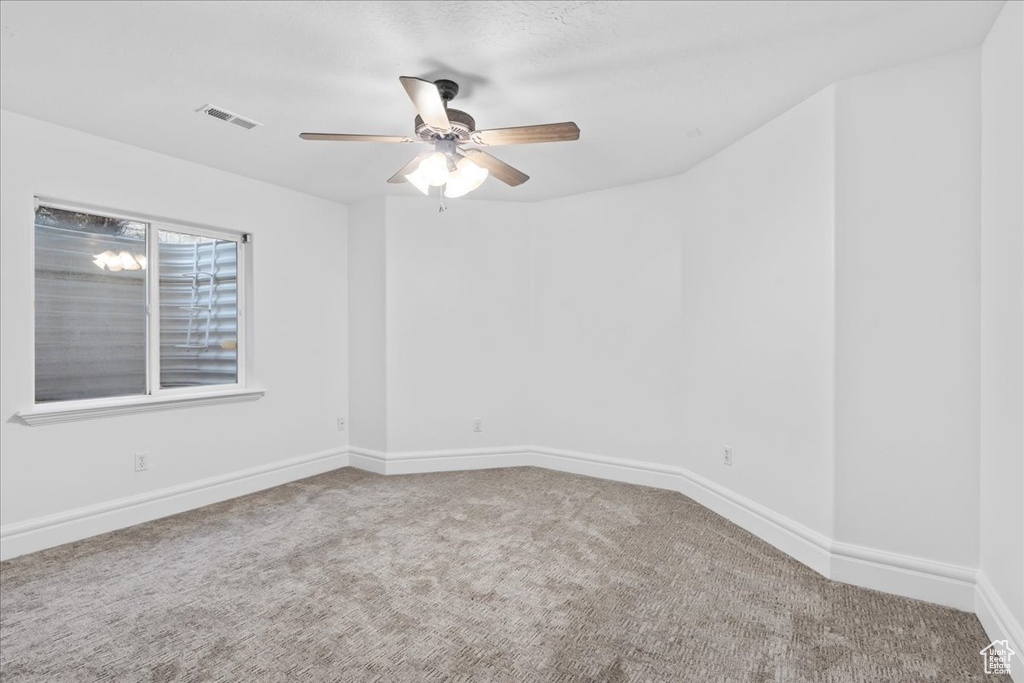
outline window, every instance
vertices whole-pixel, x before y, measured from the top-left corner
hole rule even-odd
[[[238,244],[235,240],[201,236],[160,229],[158,233],[160,384],[161,389],[238,383]]]
[[[242,236],[136,217],[108,215],[44,202],[37,208],[35,220],[35,400],[39,404],[119,397],[172,397],[178,394],[242,388],[244,327],[241,323],[243,282]]]

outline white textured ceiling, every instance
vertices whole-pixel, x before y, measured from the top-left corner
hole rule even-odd
[[[480,129],[572,120],[583,130],[579,142],[492,148],[491,152],[533,176],[527,184],[511,189],[490,178],[473,198],[539,200],[681,173],[826,85],[841,78],[981,42],[1003,2],[999,1],[676,2],[77,2],[6,2],[1,3],[0,104],[5,109],[345,203],[385,193],[416,195],[410,185],[388,186],[384,181],[417,151],[411,146],[301,141],[299,131],[411,135],[414,111],[398,81],[399,75],[455,79],[463,88],[453,105],[474,115]],[[266,124],[248,132],[194,112],[209,102]]]

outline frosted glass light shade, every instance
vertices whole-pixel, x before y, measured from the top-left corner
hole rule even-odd
[[[414,173],[407,174],[405,177],[408,182],[414,186],[425,195],[429,194],[429,189],[430,185],[418,168],[412,172]]]
[[[443,186],[448,180],[449,176],[447,156],[439,152],[435,152],[420,163],[418,170],[429,185],[434,186]]]
[[[489,175],[488,171],[463,156],[459,161],[455,171],[450,174],[444,191],[446,197],[453,198],[460,197],[478,188]]]

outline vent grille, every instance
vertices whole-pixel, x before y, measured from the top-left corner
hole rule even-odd
[[[233,124],[244,129],[249,130],[261,125],[261,124],[214,105],[204,105],[198,112],[202,114]]]

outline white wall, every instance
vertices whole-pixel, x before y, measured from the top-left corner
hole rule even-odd
[[[681,217],[670,209],[680,181],[675,178],[549,201],[538,206],[533,223],[534,241],[533,253],[534,363],[531,395],[533,440],[539,446],[663,463],[676,462],[680,453],[680,369],[682,336],[680,272]]]
[[[684,176],[677,209],[687,219],[683,226],[683,394],[682,413],[684,466],[813,529],[830,536],[832,530],[833,300],[834,92],[829,87]],[[734,448],[734,466],[722,467],[722,445]]]
[[[444,215],[422,197],[391,197],[386,200],[387,281],[387,384],[388,450],[395,452],[521,445],[528,442],[527,415],[530,327],[530,233],[527,204],[452,200]],[[482,419],[482,432],[473,432],[473,419]]]
[[[382,452],[387,451],[386,359],[386,296],[385,207],[384,198],[366,200],[350,207],[348,221],[349,348],[349,364],[350,438],[351,445]]]
[[[978,565],[979,318],[980,112],[979,51],[971,49],[844,81],[837,85],[836,170],[836,537],[838,541],[968,567]]]
[[[1024,648],[1024,505],[1024,3],[1008,1],[988,36],[982,49],[982,174],[981,305],[981,542],[980,571],[992,584],[1016,624],[1015,635],[1017,653]]]
[[[534,232],[535,369],[532,395],[535,444],[682,467],[820,532],[831,532],[833,93],[828,88],[680,177],[546,202],[538,207]],[[722,449],[727,445],[734,449],[734,466],[724,467]]]
[[[345,433],[337,432],[336,419],[347,414],[346,207],[323,200],[6,112],[0,118],[2,169],[0,192],[0,253],[2,260],[2,367],[0,440],[0,520],[7,525],[333,449],[345,449]],[[202,407],[34,427],[21,424],[11,416],[32,406],[33,303],[28,297],[32,280],[33,198],[36,194],[248,232],[254,235],[252,285],[254,338],[252,384],[266,389],[266,397],[254,403]],[[151,470],[138,474],[133,471],[133,452],[149,451]]]

